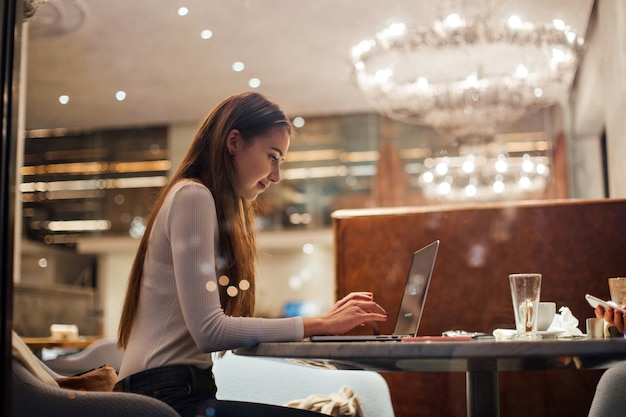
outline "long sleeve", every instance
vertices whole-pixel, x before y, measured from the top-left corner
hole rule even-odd
[[[171,364],[192,364],[203,367],[210,365],[212,352],[273,341],[296,341],[303,339],[303,326],[301,318],[272,319],[233,317],[226,316],[219,301],[218,280],[224,261],[220,256],[218,241],[218,227],[214,200],[209,190],[201,184],[190,181],[183,181],[174,187],[167,197],[155,221],[149,242],[140,297],[139,313],[132,332],[120,372],[120,377],[145,369]]]

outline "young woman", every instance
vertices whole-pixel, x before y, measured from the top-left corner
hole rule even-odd
[[[262,342],[299,341],[312,335],[345,333],[356,326],[386,320],[387,314],[374,300],[371,293],[352,293],[338,302],[323,317],[266,319],[250,317],[254,309],[255,271],[254,215],[251,203],[272,184],[280,181],[279,167],[288,151],[292,128],[288,119],[276,104],[257,93],[242,93],[227,98],[212,110],[199,129],[182,163],[160,194],[147,225],[131,270],[119,330],[118,345],[126,350],[115,389],[153,396],[169,404],[183,416],[210,415],[221,417],[233,415],[275,416],[309,414],[305,411],[256,404],[215,401],[216,388],[211,370],[213,352],[219,352]]]

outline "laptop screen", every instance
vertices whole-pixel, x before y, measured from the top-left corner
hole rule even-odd
[[[412,259],[394,330],[394,335],[416,335],[419,325],[432,273],[439,244],[438,240],[431,244],[415,252]]]

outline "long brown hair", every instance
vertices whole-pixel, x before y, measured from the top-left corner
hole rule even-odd
[[[215,200],[219,229],[219,243],[222,254],[226,260],[225,272],[234,286],[244,279],[250,282],[250,288],[246,291],[240,291],[237,297],[226,296],[225,287],[220,286],[220,300],[225,313],[232,316],[251,316],[254,309],[255,274],[254,263],[256,253],[253,223],[254,213],[251,202],[237,195],[234,187],[235,171],[233,160],[228,151],[226,138],[231,130],[237,129],[244,141],[248,142],[278,126],[285,126],[292,135],[292,128],[288,119],[278,106],[260,94],[247,92],[234,95],[219,103],[208,115],[198,130],[188,151],[180,166],[160,193],[147,224],[131,269],[118,332],[118,347],[126,348],[138,308],[144,264],[147,252],[149,237],[157,214],[166,196],[173,186],[181,179],[193,179],[199,181],[210,190]]]

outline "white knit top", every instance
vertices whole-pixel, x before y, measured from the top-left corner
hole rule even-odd
[[[206,368],[212,364],[211,353],[264,342],[281,341],[298,341],[303,339],[303,323],[301,318],[266,319],[246,317],[228,317],[221,307],[217,288],[221,265],[215,202],[211,193],[205,186],[190,180],[183,180],[176,184],[166,198],[156,218],[149,240],[147,255],[145,261],[137,316],[119,372],[119,380],[140,371],[161,366],[177,364],[188,364]]]

